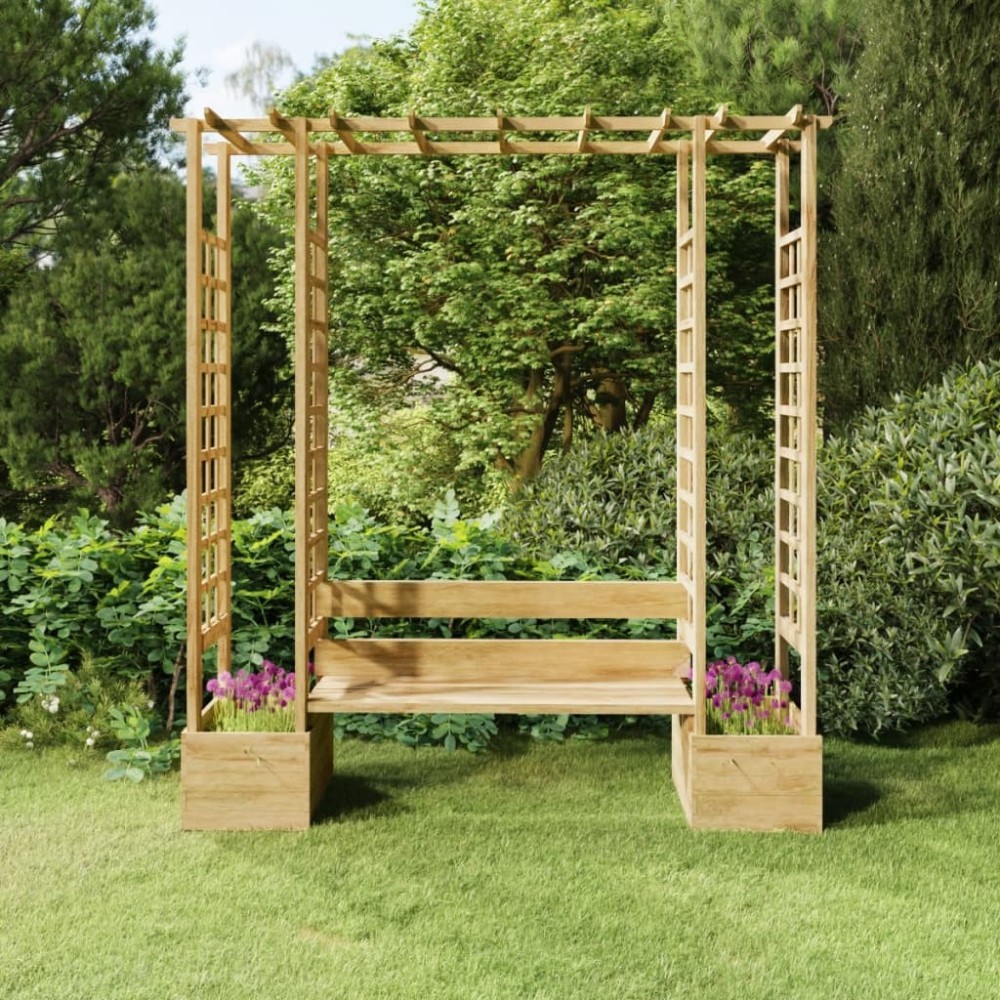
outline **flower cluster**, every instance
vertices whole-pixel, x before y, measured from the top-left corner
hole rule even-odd
[[[744,665],[731,656],[708,664],[706,671],[707,720],[709,732],[732,734],[756,734],[775,735],[794,734],[797,730],[790,712],[789,694],[792,685],[776,668],[766,672],[756,660]]]
[[[101,734],[97,729],[88,725],[87,728],[87,737],[85,740],[85,746],[88,748],[94,748]]]
[[[33,749],[35,745],[33,741],[34,737],[32,732],[26,729],[20,729],[20,736],[25,740],[24,747],[26,749]]]
[[[294,731],[295,675],[265,659],[258,671],[239,670],[235,675],[227,671],[220,672],[216,678],[209,680],[206,686],[216,703],[214,719],[216,728],[223,731]]]
[[[43,709],[54,715],[58,713],[60,705],[60,700],[58,696],[54,694],[43,697],[41,702]]]
[[[242,668],[235,676],[227,671],[220,672],[217,678],[208,681],[207,689],[218,700],[232,700],[238,709],[249,712],[286,707],[294,701],[295,691],[295,675],[265,659],[259,671],[253,673]]]

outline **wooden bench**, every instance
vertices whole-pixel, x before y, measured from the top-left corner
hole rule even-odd
[[[691,660],[687,644],[672,640],[614,639],[374,639],[320,640],[315,651],[316,683],[307,702],[309,713],[398,713],[433,712],[529,714],[567,712],[583,714],[692,714],[695,707],[683,679]],[[406,618],[671,619],[687,616],[687,596],[682,585],[671,581],[335,581],[319,584],[317,613],[325,617]]]

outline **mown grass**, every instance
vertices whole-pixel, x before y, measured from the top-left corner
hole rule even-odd
[[[671,788],[665,740],[647,737],[597,743],[539,744],[512,738],[482,757],[351,741],[337,745],[337,776],[316,826],[301,834],[181,833],[176,776],[136,786],[102,782],[100,760],[57,751],[4,753],[0,763],[0,996],[12,1000],[222,998],[667,998],[964,998],[996,996],[1000,968],[1000,730],[953,723],[880,747],[826,741],[827,831],[821,836],[691,833]]]

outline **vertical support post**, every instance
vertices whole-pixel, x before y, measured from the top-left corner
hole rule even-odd
[[[686,643],[693,657],[691,634],[693,615],[693,598],[691,592],[691,528],[693,513],[691,450],[693,443],[690,411],[693,398],[691,363],[691,345],[693,341],[693,308],[691,236],[690,227],[690,142],[681,141],[676,156],[676,394],[676,578],[685,587],[687,597],[685,617],[677,619],[678,639]]]
[[[294,394],[295,398],[295,511],[294,520],[295,542],[295,710],[296,732],[307,731],[307,709],[309,642],[309,472],[309,446],[310,312],[309,263],[310,247],[309,232],[310,210],[309,145],[305,119],[297,118],[292,122],[295,150],[294,186],[295,226],[294,300],[295,304]]]
[[[329,524],[328,479],[329,422],[329,356],[328,249],[329,167],[327,146],[319,145],[316,154],[316,227],[313,235],[312,310],[311,404],[314,416],[310,446],[312,454],[310,487],[313,500],[313,563],[310,581],[310,642],[312,646],[326,634],[326,619],[318,612],[318,585],[327,578],[329,557],[328,548]]]
[[[781,284],[789,269],[783,264],[788,251],[784,239],[789,232],[790,221],[789,202],[790,169],[787,145],[779,141],[775,155],[775,405],[774,425],[775,443],[775,513],[774,517],[775,549],[775,665],[784,677],[788,678],[790,665],[790,642],[781,629],[781,618],[787,611],[784,588],[781,582],[784,561],[782,531],[788,531],[786,490],[786,485],[780,450],[787,405],[787,389],[782,380],[785,352],[783,342],[785,334],[782,324],[786,311]]]
[[[232,270],[231,173],[231,147],[227,144],[222,147],[217,159],[217,202],[216,221],[217,243],[216,361],[219,365],[217,411],[214,424],[214,444],[219,453],[219,495],[216,512],[217,526],[217,572],[220,578],[218,615],[224,622],[218,641],[218,671],[232,671],[231,613],[232,601],[232,547],[231,534],[232,512]]]
[[[202,252],[202,122],[188,119],[185,123],[187,188],[186,201],[186,433],[187,532],[186,573],[187,578],[186,711],[188,729],[195,733],[201,728],[203,652],[201,602],[200,505],[200,439],[199,406],[200,399],[202,316],[201,260]]]
[[[817,122],[812,118],[803,125],[801,147],[800,225],[791,230],[789,203],[791,193],[788,148],[782,144],[776,150],[776,265],[775,506],[775,642],[776,666],[787,675],[792,649],[799,653],[800,730],[803,736],[816,736],[816,532],[817,280],[816,276],[817,234],[816,154]]]
[[[707,613],[706,584],[707,545],[706,540],[706,370],[707,364],[706,259],[707,251],[706,116],[696,116],[693,134],[692,185],[693,231],[693,365],[694,451],[693,472],[694,514],[692,554],[694,583],[692,640],[693,650],[693,692],[695,703],[694,732],[703,735],[706,730],[706,617]]]
[[[802,130],[801,159],[802,301],[801,352],[802,374],[801,450],[802,468],[800,566],[800,690],[803,735],[812,736],[817,732],[816,570],[817,376],[817,151],[818,123],[813,116]]]

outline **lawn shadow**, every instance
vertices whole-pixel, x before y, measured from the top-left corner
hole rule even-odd
[[[954,777],[963,770],[982,769],[992,753],[990,748],[1000,745],[1000,727],[950,721],[916,728],[909,732],[888,734],[879,740],[860,740],[834,745],[824,758],[824,822],[829,828],[841,825],[886,826],[902,820],[937,819],[988,811],[994,808],[994,796],[976,793]]]
[[[380,788],[367,778],[351,773],[335,773],[313,816],[313,825],[341,822],[348,819],[363,819],[384,817],[407,811],[398,798]]]
[[[879,786],[869,781],[826,777],[823,783],[823,821],[824,829],[848,823],[870,809],[882,798],[883,792]]]

